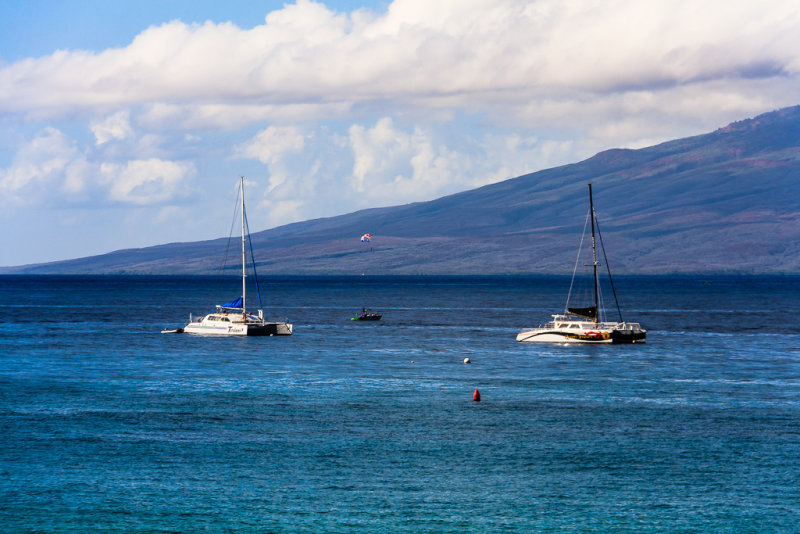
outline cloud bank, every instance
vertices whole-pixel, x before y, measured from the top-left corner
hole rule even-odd
[[[97,52],[57,50],[50,56],[20,61],[0,69],[0,112],[49,116],[139,106],[148,106],[153,121],[178,113],[199,124],[231,126],[220,107],[246,108],[255,120],[281,119],[291,106],[297,119],[323,120],[361,106],[381,105],[390,109],[459,107],[493,111],[520,105],[528,119],[553,120],[541,107],[588,97],[607,98],[620,94],[669,93],[682,86],[738,82],[731,93],[752,91],[759,80],[796,77],[799,69],[800,13],[794,2],[772,2],[768,7],[752,2],[640,2],[629,0],[602,2],[443,0],[434,4],[421,0],[395,0],[382,15],[363,10],[347,14],[333,12],[323,4],[304,0],[266,15],[265,24],[246,30],[225,22],[190,25],[175,21],[145,29],[128,47]],[[721,105],[742,105],[736,100]],[[232,111],[236,121],[244,118]]]

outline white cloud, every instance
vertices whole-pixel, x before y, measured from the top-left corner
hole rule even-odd
[[[241,122],[271,120],[294,113],[296,118],[328,119],[330,111],[346,112],[356,106],[382,105],[384,112],[441,106],[486,111],[494,121],[506,122],[506,111],[528,110],[527,119],[558,126],[549,113],[534,113],[549,103],[568,107],[575,99],[603,104],[605,100],[634,92],[668,93],[676,86],[691,87],[721,80],[732,93],[752,93],[760,80],[792,79],[780,104],[792,103],[800,97],[800,31],[800,13],[794,0],[772,1],[768,7],[755,2],[636,1],[580,2],[509,0],[394,0],[385,13],[337,13],[318,3],[302,0],[266,15],[265,24],[246,30],[229,23],[189,25],[176,21],[146,29],[127,47],[95,53],[58,51],[50,56],[16,62],[0,69],[0,111],[53,116],[85,109],[97,114],[110,107],[146,106],[150,120],[173,120],[177,112],[184,124],[230,124],[230,116]],[[685,100],[674,100],[672,114],[689,115],[700,87]],[[125,133],[120,129],[105,128],[97,141]],[[657,112],[662,104],[657,97],[642,109]]]
[[[412,156],[412,135],[394,131],[391,118],[382,118],[372,129],[367,129],[360,125],[353,125],[349,130],[350,143],[354,155],[353,176],[355,180],[355,190],[360,193],[364,193],[368,186],[380,187],[383,182],[390,182],[401,178]],[[371,177],[373,183],[366,184]]]
[[[0,169],[0,191],[4,200],[0,209],[9,210],[21,206],[79,206],[91,201],[95,203],[95,207],[102,207],[105,198],[113,202],[136,205],[163,204],[184,198],[191,192],[189,180],[194,176],[195,168],[192,163],[154,158],[128,160],[121,163],[108,162],[98,163],[91,160],[85,151],[79,150],[77,142],[55,128],[47,127],[17,149],[14,159],[8,168]]]
[[[465,133],[455,137],[445,129],[416,127],[411,131],[396,127],[391,118],[385,117],[369,128],[354,124],[349,130],[350,147],[353,153],[352,183],[354,192],[362,196],[369,203],[384,205],[424,200],[510,178],[537,168],[565,163],[571,152],[571,143],[546,140],[514,134],[485,134],[477,138]]]
[[[49,199],[58,198],[61,193],[78,193],[84,188],[84,172],[88,164],[84,156],[79,152],[74,142],[57,129],[49,127],[41,131],[30,141],[19,147],[10,168],[0,170],[0,190],[3,194],[5,209],[15,205],[33,205],[45,202]]]
[[[257,134],[254,138],[239,147],[238,151],[241,156],[251,158],[257,159],[263,163],[275,163],[280,160],[283,154],[290,151],[299,151],[304,146],[304,138],[297,128],[291,127],[285,127],[271,126]]]
[[[303,121],[312,118],[324,117],[330,119],[346,117],[351,108],[351,104],[344,102],[253,104],[238,102],[234,104],[221,102],[213,104],[196,104],[192,103],[178,104],[154,102],[142,106],[138,120],[141,125],[158,129],[179,130],[211,128],[225,130],[233,130],[242,128],[254,123],[269,121],[285,123],[292,121]]]
[[[97,146],[101,145],[111,140],[122,140],[132,135],[132,129],[130,123],[130,114],[128,110],[122,110],[101,120],[94,120],[90,122],[90,128],[95,136]]]
[[[156,159],[130,161],[123,165],[108,163],[102,164],[100,168],[103,182],[109,185],[109,200],[139,205],[146,205],[164,203],[186,196],[190,193],[188,179],[196,172],[192,163],[167,161]]]

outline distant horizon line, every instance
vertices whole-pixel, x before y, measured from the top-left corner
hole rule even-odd
[[[285,280],[326,279],[359,280],[398,279],[502,279],[547,278],[572,278],[572,273],[514,273],[510,274],[271,274],[259,275],[258,279]],[[152,278],[175,279],[193,278],[198,279],[240,279],[241,275],[229,274],[180,274],[146,273],[0,273],[0,277],[15,278]],[[783,278],[800,277],[800,272],[776,273],[743,273],[714,271],[716,272],[630,273],[615,274],[613,278],[756,278]]]

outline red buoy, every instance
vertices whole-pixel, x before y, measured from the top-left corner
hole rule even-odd
[[[473,401],[478,402],[480,402],[481,398],[478,389],[475,389],[474,392],[473,397]]]

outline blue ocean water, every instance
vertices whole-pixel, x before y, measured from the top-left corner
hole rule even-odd
[[[760,532],[798,532],[800,508],[800,277],[623,277],[616,281],[626,319],[639,321],[649,330],[646,346],[560,346],[519,344],[513,338],[522,327],[535,326],[563,308],[569,279],[555,277],[513,278],[273,278],[260,281],[268,315],[294,322],[294,337],[223,339],[160,334],[161,328],[183,326],[190,312],[201,314],[239,292],[238,281],[209,278],[4,276],[0,278],[0,527],[4,532]],[[363,305],[385,314],[378,324],[348,321]],[[471,400],[475,388],[481,392],[481,403]]]

